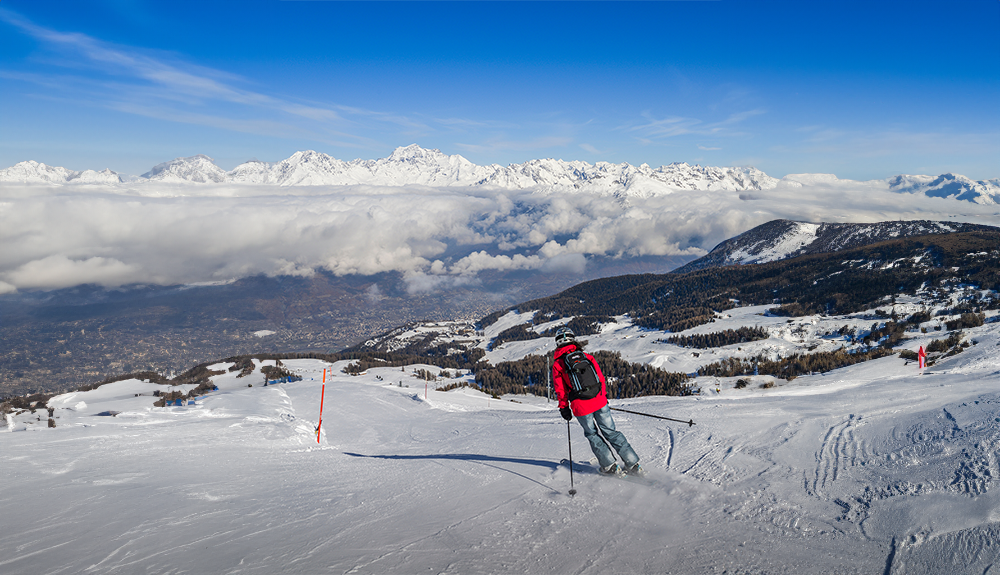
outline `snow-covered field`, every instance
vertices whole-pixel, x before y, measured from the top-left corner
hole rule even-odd
[[[53,399],[55,429],[46,427],[46,410],[9,417],[0,444],[0,573],[85,573],[992,573],[1000,556],[1000,503],[998,449],[1000,445],[1000,334],[995,323],[966,331],[979,343],[921,373],[894,356],[762,389],[754,385],[738,391],[728,382],[689,398],[654,397],[612,402],[617,407],[696,421],[692,427],[620,412],[615,419],[642,458],[650,477],[643,483],[597,476],[579,425],[571,423],[576,497],[569,497],[567,425],[544,398],[511,396],[498,400],[474,390],[427,391],[412,370],[431,366],[372,369],[362,376],[345,376],[341,367],[314,360],[285,361],[304,380],[264,387],[259,372],[241,379],[231,372],[213,379],[220,389],[183,407],[153,408],[152,390],[167,387],[130,380]],[[315,439],[324,367],[328,369],[321,441]]]

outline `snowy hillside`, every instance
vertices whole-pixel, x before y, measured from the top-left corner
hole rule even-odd
[[[414,370],[441,371],[430,365],[374,369],[355,377],[340,372],[346,363],[288,359],[283,363],[304,380],[263,387],[258,360],[252,374],[239,379],[228,363],[215,365],[218,390],[178,407],[153,407],[153,391],[168,387],[131,379],[51,399],[54,430],[43,407],[9,416],[0,440],[0,479],[8,496],[1,499],[0,561],[5,573],[80,572],[319,573],[724,573],[985,573],[1000,559],[997,494],[1000,405],[997,322],[964,332],[977,344],[922,371],[894,356],[761,389],[764,377],[739,390],[731,379],[699,378],[703,394],[686,398],[653,397],[613,401],[614,406],[669,417],[694,418],[694,427],[617,412],[616,424],[629,438],[650,474],[641,483],[598,476],[578,424],[567,426],[544,397],[508,396],[498,400],[464,387],[444,393],[433,388],[462,380],[453,373],[426,386]],[[654,342],[654,338],[622,324],[592,339],[592,347],[614,346],[635,356],[658,351],[680,363],[692,351]],[[750,309],[730,320],[767,322],[776,342],[820,337],[826,323],[790,330]],[[315,443],[324,368],[327,372],[322,437]],[[574,498],[568,495],[567,428],[572,437]]]
[[[936,234],[982,230],[996,230],[992,227],[958,222],[937,222],[921,220],[907,221],[889,221],[873,223],[813,223],[784,220],[773,220],[724,241],[705,256],[676,269],[675,273],[685,273],[706,268],[739,264],[768,263],[807,254],[830,253],[893,239]]]
[[[970,286],[957,286],[943,294],[932,290],[922,290],[915,296],[898,296],[893,305],[887,301],[883,307],[849,314],[831,315],[808,315],[791,318],[770,313],[778,307],[774,304],[737,307],[716,313],[713,321],[675,333],[639,327],[626,315],[600,325],[598,332],[582,336],[588,342],[588,349],[617,352],[630,362],[646,364],[672,372],[695,374],[700,368],[730,358],[749,360],[760,357],[777,360],[797,355],[844,350],[855,354],[875,345],[864,337],[872,331],[872,325],[883,327],[894,312],[900,321],[923,311],[929,314],[925,321],[907,326],[909,330],[897,350],[914,350],[947,336],[947,322],[961,318],[953,309],[981,301],[984,293]],[[494,365],[500,362],[515,361],[530,355],[544,356],[554,351],[552,337],[539,337],[495,345],[497,336],[514,326],[525,326],[530,333],[541,334],[570,321],[572,316],[535,324],[536,311],[510,311],[480,331],[474,333],[472,324],[464,322],[426,322],[407,325],[369,340],[356,348],[383,352],[404,351],[415,344],[430,347],[444,345],[460,348],[477,347],[486,351],[484,358]],[[666,343],[669,336],[681,337],[716,333],[742,327],[763,328],[768,337],[754,341],[701,349]],[[987,323],[1000,319],[1000,310],[983,311]],[[697,378],[699,383],[710,382],[709,387],[714,387],[714,379]],[[760,376],[759,381],[775,381],[771,376]],[[932,364],[941,353],[930,353]],[[968,332],[966,339],[970,341],[976,337]]]

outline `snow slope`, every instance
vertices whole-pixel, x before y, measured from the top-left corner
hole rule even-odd
[[[696,421],[693,427],[618,412],[616,418],[651,474],[645,484],[597,476],[579,426],[571,424],[576,497],[568,497],[567,426],[544,398],[515,396],[497,400],[473,390],[427,391],[412,370],[435,367],[377,368],[354,378],[318,360],[285,361],[304,381],[263,387],[259,372],[241,379],[230,373],[213,378],[220,389],[185,407],[152,408],[154,384],[131,380],[53,399],[56,429],[45,427],[45,411],[9,417],[8,433],[0,433],[0,568],[5,573],[530,573],[985,573],[998,559],[1000,408],[997,323],[967,331],[979,343],[921,373],[894,356],[768,388],[722,389],[687,398],[653,397],[613,402],[618,407]],[[321,441],[315,439],[323,369],[328,369]]]
[[[765,263],[786,258],[789,254],[794,253],[815,240],[820,225],[811,223],[795,222],[795,227],[777,241],[761,249],[757,246],[734,252],[731,257],[740,263]]]

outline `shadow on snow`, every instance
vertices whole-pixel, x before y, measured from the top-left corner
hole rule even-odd
[[[479,454],[442,454],[420,455],[370,455],[348,452],[344,452],[345,455],[355,457],[394,460],[438,460],[465,461],[477,463],[516,475],[540,485],[551,491],[551,487],[521,473],[495,465],[494,463],[509,463],[542,467],[554,471],[560,467],[560,463],[546,460],[483,455]]]

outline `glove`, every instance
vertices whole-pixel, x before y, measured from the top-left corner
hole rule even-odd
[[[560,408],[560,413],[563,418],[567,421],[570,421],[573,417],[571,409],[568,407],[562,407],[564,408]]]

